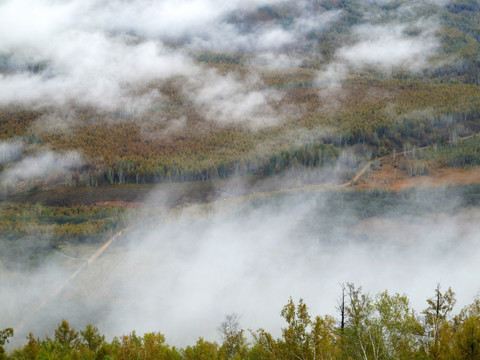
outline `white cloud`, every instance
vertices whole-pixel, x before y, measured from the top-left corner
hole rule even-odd
[[[0,175],[0,184],[3,188],[18,184],[23,181],[34,180],[45,180],[59,174],[68,173],[71,169],[79,167],[83,164],[83,160],[81,156],[78,152],[74,151],[67,152],[63,154],[48,150],[32,155],[26,156],[18,162],[10,164]]]
[[[0,54],[6,58],[7,71],[0,75],[2,86],[0,105],[15,103],[34,103],[38,105],[62,105],[74,102],[91,105],[96,105],[109,110],[124,106],[138,109],[156,99],[157,93],[139,94],[148,81],[162,80],[177,75],[196,77],[200,70],[186,53],[184,49],[203,49],[217,51],[272,51],[304,42],[306,32],[324,27],[336,18],[338,12],[317,14],[305,13],[305,3],[294,3],[283,0],[220,1],[216,0],[150,1],[145,0],[125,1],[78,0],[62,1],[39,0],[34,2],[26,0],[6,0],[0,3]],[[259,7],[279,5],[287,2],[298,15],[288,29],[280,24],[270,20],[250,28],[241,23],[231,22],[232,15],[251,13]],[[169,48],[163,44],[172,41],[183,45]],[[38,65],[39,72],[34,73],[27,71],[28,67]]]
[[[281,94],[275,90],[262,88],[262,81],[257,77],[253,75],[246,79],[240,80],[231,75],[223,76],[218,74],[216,71],[211,70],[204,72],[185,86],[185,92],[192,95],[195,102],[208,119],[213,119],[221,124],[228,124],[243,123],[256,128],[268,126],[281,122],[283,118],[280,112],[275,110],[274,107],[281,99]]]
[[[336,50],[333,61],[322,68],[318,73],[316,81],[320,94],[323,98],[335,96],[340,98],[342,94],[342,83],[351,71],[368,68],[382,73],[389,76],[396,70],[407,71],[413,73],[418,73],[431,65],[428,61],[440,51],[441,45],[438,36],[440,25],[439,19],[435,17],[419,18],[418,13],[418,8],[424,5],[409,4],[411,5],[401,6],[390,12],[388,17],[389,21],[378,23],[381,13],[365,14],[362,24],[352,26],[350,43]],[[374,1],[378,5],[390,2]]]
[[[189,74],[195,67],[180,53],[175,53],[167,50],[157,43],[147,42],[136,44],[128,44],[128,36],[109,37],[104,33],[70,31],[56,35],[52,42],[33,50],[34,60],[39,62],[46,61],[48,69],[43,73],[35,74],[24,72],[5,75],[0,75],[3,90],[0,101],[4,105],[18,101],[45,104],[63,104],[73,101],[100,106],[109,109],[123,106],[127,103],[142,103],[147,98],[156,97],[153,93],[138,95],[134,91],[151,80],[166,78],[180,73]]]
[[[407,24],[373,25],[368,24],[356,26],[352,34],[360,40],[351,46],[346,46],[339,49],[336,55],[341,60],[356,68],[360,68],[366,66],[373,66],[385,71],[389,71],[394,67],[401,67],[408,70],[417,71],[425,67],[429,58],[436,53],[440,46],[439,41],[435,36],[436,27],[432,22],[428,22],[429,25],[425,24],[420,28],[422,32],[417,36],[412,36],[407,34]]]

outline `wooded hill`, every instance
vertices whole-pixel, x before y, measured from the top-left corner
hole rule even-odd
[[[32,153],[47,149],[62,153],[73,150],[81,153],[82,161],[69,167],[67,172],[32,181],[26,188],[56,184],[92,186],[119,183],[147,183],[208,180],[236,175],[271,175],[288,170],[324,167],[334,165],[347,147],[352,158],[345,166],[352,168],[362,159],[371,159],[402,148],[407,143],[417,146],[447,143],[457,136],[465,136],[479,131],[480,98],[479,79],[480,53],[480,9],[476,0],[455,0],[442,7],[433,6],[426,2],[412,12],[399,11],[411,4],[407,1],[375,2],[344,0],[312,2],[312,9],[320,11],[339,10],[343,15],[326,30],[309,32],[307,48],[282,49],[276,55],[286,51],[305,56],[300,67],[285,69],[250,64],[256,52],[242,51],[190,50],[196,62],[207,71],[211,70],[242,82],[253,69],[260,79],[247,87],[248,91],[256,93],[273,90],[280,95],[268,101],[276,119],[272,124],[253,126],[247,122],[221,121],[201,103],[192,101],[186,85],[187,79],[177,76],[161,81],[153,80],[138,91],[156,90],[164,101],[151,104],[146,111],[134,112],[106,110],[74,103],[67,106],[16,104],[4,105],[0,110],[0,139],[7,142],[21,141],[25,146],[17,155],[0,165],[5,171]],[[318,76],[335,58],[336,52],[352,42],[352,27],[363,24],[368,13],[377,15],[376,24],[407,19],[412,26],[407,31],[413,38],[418,32],[414,24],[428,17],[435,16],[441,23],[436,35],[441,45],[440,51],[428,60],[430,64],[420,71],[412,72],[398,65],[389,74],[372,66],[352,69],[337,91],[324,92],[324,85]],[[288,28],[296,15],[294,9],[280,5],[260,7],[251,12],[234,16],[229,20],[233,24],[243,23],[252,27],[269,21]],[[0,71],[7,77],[13,70],[11,55],[4,54]],[[2,185],[6,191],[21,191],[22,177],[18,176],[14,184]],[[27,69],[33,74],[41,73],[49,64],[28,64]],[[182,43],[171,43],[172,48],[182,47]],[[311,45],[317,49],[312,54]]]

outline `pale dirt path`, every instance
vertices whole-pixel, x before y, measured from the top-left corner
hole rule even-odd
[[[56,289],[47,296],[33,311],[35,313],[42,310],[45,306],[62,293],[68,286],[74,282],[76,278],[99,258],[108,248],[112,243],[124,234],[129,228],[125,228],[115,234],[104,244],[92,255],[71,275]],[[21,332],[23,329],[27,319],[29,315],[26,315],[24,319],[20,321],[17,327],[14,328],[16,332]]]

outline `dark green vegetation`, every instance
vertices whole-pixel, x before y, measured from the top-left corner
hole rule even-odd
[[[170,346],[161,332],[146,333],[142,336],[133,333],[115,338],[109,343],[96,327],[89,325],[82,331],[76,331],[64,319],[56,328],[53,337],[37,338],[32,334],[28,336],[26,345],[5,355],[2,345],[14,334],[11,328],[0,332],[0,355],[2,360],[24,359],[28,360],[43,359],[181,359],[197,360],[214,359],[301,359],[305,360],[326,359],[386,359],[451,359],[476,359],[480,357],[480,302],[477,298],[453,317],[452,313],[456,300],[454,292],[450,288],[444,292],[438,285],[432,297],[427,300],[427,307],[419,313],[411,307],[408,297],[403,294],[390,294],[386,291],[373,296],[363,292],[361,288],[349,283],[341,287],[337,319],[329,315],[312,317],[302,298],[296,305],[291,298],[280,312],[286,323],[278,339],[264,329],[246,331],[241,328],[238,314],[227,315],[217,330],[222,343],[207,341],[200,337],[196,344],[181,348]],[[251,340],[246,340],[249,333]]]
[[[453,144],[435,146],[425,151],[417,151],[415,158],[422,160],[428,160],[433,159],[437,161],[442,165],[446,167],[470,167],[480,165],[480,140],[477,136],[473,138],[461,141],[457,141]]]
[[[26,203],[2,203],[0,210],[0,231],[1,235],[0,250],[0,263],[12,268],[34,268],[44,261],[46,257],[50,256],[53,250],[61,250],[65,244],[92,243],[102,242],[125,225],[125,209],[112,206],[83,206],[59,207],[43,206],[39,203],[34,204]]]

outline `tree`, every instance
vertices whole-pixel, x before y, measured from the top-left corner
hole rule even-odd
[[[346,296],[345,289],[345,285],[343,284],[339,285],[341,286],[342,293],[341,297],[338,301],[338,303],[337,308],[340,313],[340,318],[341,316],[340,323],[340,331],[344,332],[343,331],[345,327],[345,300]]]
[[[159,332],[146,333],[143,337],[139,336],[134,331],[129,335],[122,336],[120,341],[114,339],[117,355],[112,357],[121,360],[141,359],[144,360],[155,360],[159,359],[163,360],[180,359],[181,356],[175,348],[171,348],[168,344],[165,343],[165,336]]]
[[[220,336],[222,340],[222,344],[220,350],[221,358],[228,359],[233,359],[237,357],[235,356],[240,356],[246,352],[246,339],[244,335],[244,330],[241,329],[239,321],[240,317],[238,314],[233,313],[225,316],[225,320],[218,326],[217,331]]]
[[[454,326],[457,330],[455,331],[453,351],[457,359],[461,360],[468,359],[475,360],[480,359],[480,299],[477,298],[473,303],[463,309],[454,319]]]
[[[80,331],[82,339],[82,345],[87,348],[92,352],[96,353],[100,348],[105,340],[105,336],[100,334],[97,327],[90,324],[89,323],[86,327],[85,331]]]
[[[337,345],[338,341],[338,337],[336,333],[335,320],[333,317],[327,315],[322,317],[318,315],[312,325],[312,332],[314,344],[314,359],[326,360],[330,360],[337,359],[339,355],[339,350]]]
[[[4,344],[9,342],[9,340],[8,339],[14,335],[14,332],[12,328],[7,328],[1,331],[0,332],[0,360],[5,360],[7,359],[5,350],[3,346],[6,345]]]
[[[406,295],[396,294],[392,296],[386,291],[377,296],[375,303],[375,308],[377,312],[378,321],[381,331],[385,353],[388,358],[401,359],[411,359],[413,354],[418,353],[420,348],[418,340],[423,334],[424,330],[418,318],[410,307],[409,301]]]
[[[435,290],[435,295],[427,300],[428,307],[423,312],[425,319],[425,324],[427,328],[427,345],[431,356],[435,359],[439,359],[440,357],[441,347],[445,353],[445,341],[449,341],[450,335],[445,333],[449,325],[446,320],[448,315],[453,309],[456,302],[455,294],[450,288],[442,294],[440,284],[438,284]]]
[[[194,346],[187,346],[184,350],[182,354],[183,355],[183,359],[188,360],[212,360],[218,358],[218,348],[219,350],[218,344],[206,341],[202,338],[199,338]]]
[[[347,298],[348,302],[345,306],[346,319],[344,331],[340,331],[340,344],[343,357],[347,359],[410,359],[419,357],[422,350],[420,340],[424,334],[424,329],[418,318],[410,307],[409,301],[406,295],[389,295],[387,291],[379,294],[374,298],[362,292],[361,287],[357,288],[349,282],[346,287]]]
[[[258,354],[260,359],[283,359],[287,360],[294,359],[303,360],[326,359],[336,359],[337,357],[335,320],[329,316],[322,317],[318,316],[312,321],[305,303],[301,298],[296,306],[291,298],[282,310],[281,315],[286,321],[288,326],[282,329],[282,339],[274,340],[271,334],[262,329],[257,330],[257,332],[252,334],[255,340],[254,352]]]
[[[315,349],[314,339],[312,335],[309,331],[312,323],[309,315],[307,306],[300,298],[299,303],[296,307],[291,297],[289,301],[284,307],[281,313],[282,317],[284,317],[288,325],[289,326],[281,330],[285,345],[285,354],[287,358],[296,359],[310,359]]]
[[[55,331],[54,337],[57,342],[67,347],[73,348],[77,348],[80,343],[79,336],[78,332],[73,329],[71,329],[69,324],[66,320],[62,320]]]
[[[34,360],[36,359],[39,353],[41,344],[39,338],[35,338],[32,333],[29,333],[28,339],[28,343],[21,349],[14,350],[14,351],[10,357],[11,359]]]
[[[362,292],[361,287],[357,288],[352,283],[348,283],[346,288],[349,302],[345,309],[346,311],[346,324],[342,336],[342,353],[347,358],[367,360],[372,359],[377,359],[381,358],[383,348],[381,340],[381,332],[373,316],[375,309],[372,298]]]

